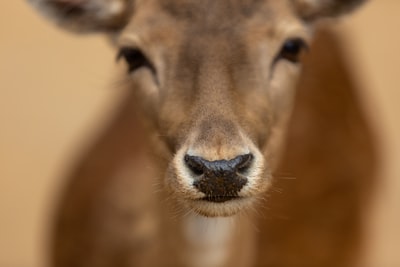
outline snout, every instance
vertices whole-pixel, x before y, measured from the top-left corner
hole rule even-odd
[[[253,203],[259,199],[269,186],[271,180],[267,165],[260,151],[251,143],[244,145],[239,148],[233,149],[231,146],[228,154],[221,151],[229,151],[219,147],[209,147],[205,150],[197,150],[189,146],[182,147],[176,154],[171,164],[171,168],[172,174],[167,182],[178,200],[191,210],[205,216],[211,217],[222,216],[231,216],[241,211],[249,208]],[[238,153],[232,154],[232,151],[242,151],[245,153]],[[211,150],[219,151],[214,153],[210,152]],[[206,150],[208,154],[204,153]]]
[[[198,156],[185,155],[184,160],[186,167],[190,170],[193,180],[193,185],[196,189],[205,194],[204,200],[218,203],[228,201],[239,197],[240,190],[247,184],[248,180],[246,176],[246,173],[251,167],[253,159],[253,155],[249,153],[250,154],[240,155],[232,159],[226,160],[225,159],[221,160],[210,161]]]
[[[177,151],[170,165],[167,181],[168,188],[172,190],[175,198],[195,212],[207,216],[230,216],[237,213],[241,210],[246,209],[264,193],[270,184],[270,176],[268,166],[260,150],[236,120],[215,115],[205,118],[194,124],[187,137]]]

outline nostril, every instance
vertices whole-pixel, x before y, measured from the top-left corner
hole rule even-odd
[[[184,159],[187,166],[195,175],[199,176],[204,174],[204,166],[201,161],[199,157],[193,156],[185,155]]]
[[[235,161],[236,159],[236,164],[235,169],[241,174],[242,174],[246,173],[249,169],[252,163],[254,156],[251,154],[244,154],[246,155],[241,155],[234,159]]]
[[[197,176],[205,175],[210,176],[220,176],[233,175],[237,174],[246,175],[250,167],[251,167],[254,156],[250,153],[248,154],[240,155],[230,160],[224,160],[208,161],[202,158],[197,156],[185,155],[184,160],[186,165],[193,174]]]

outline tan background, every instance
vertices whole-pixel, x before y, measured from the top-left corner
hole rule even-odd
[[[57,30],[33,12],[24,1],[0,1],[0,267],[41,267],[45,265],[44,256],[48,219],[57,193],[63,182],[59,178],[68,168],[74,158],[108,117],[122,93],[112,86],[112,72],[115,54],[100,36],[78,37]],[[382,165],[379,184],[368,222],[369,235],[362,267],[400,266],[400,87],[400,0],[375,0],[355,15],[337,26],[342,33],[353,68],[363,88],[362,94],[367,109],[376,128],[382,151]]]

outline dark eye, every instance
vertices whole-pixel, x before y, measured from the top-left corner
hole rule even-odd
[[[129,73],[130,73],[142,67],[150,67],[152,70],[153,68],[151,64],[146,57],[140,50],[133,48],[121,48],[121,49],[118,54],[117,59],[118,60],[122,58],[127,62],[128,68]]]
[[[293,38],[295,39],[290,39],[286,41],[285,41],[278,56],[278,59],[284,59],[294,63],[298,63],[300,59],[300,57],[303,51],[308,49],[306,42],[299,38]]]

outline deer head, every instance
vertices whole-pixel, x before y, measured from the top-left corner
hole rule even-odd
[[[29,0],[41,11],[62,27],[77,32],[104,32],[113,38],[119,59],[126,62],[125,84],[141,95],[146,116],[156,126],[157,132],[168,149],[170,158],[164,181],[165,186],[183,206],[205,216],[230,216],[250,206],[268,189],[271,182],[271,173],[279,156],[287,122],[291,114],[296,82],[301,66],[301,55],[308,47],[314,22],[323,17],[334,17],[352,10],[363,0],[129,0]]]

